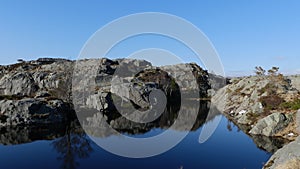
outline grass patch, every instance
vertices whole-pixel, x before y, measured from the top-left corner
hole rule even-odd
[[[300,109],[300,99],[296,99],[296,100],[289,102],[284,102],[280,104],[280,107],[284,109],[295,110],[296,110]]]

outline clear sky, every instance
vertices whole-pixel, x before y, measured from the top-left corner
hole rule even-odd
[[[141,12],[161,12],[173,14],[183,18],[191,22],[204,32],[213,44],[217,50],[224,66],[227,75],[236,75],[252,73],[255,66],[260,65],[266,68],[273,66],[279,66],[284,73],[300,73],[300,0],[294,0],[222,0],[218,1],[210,0],[205,1],[199,0],[190,1],[164,0],[113,0],[105,1],[53,0],[49,1],[31,0],[0,0],[0,49],[1,64],[15,63],[17,59],[21,58],[27,60],[35,59],[43,56],[62,57],[72,59],[76,59],[81,49],[90,36],[101,27],[113,20],[126,15]],[[161,45],[169,49],[170,51],[179,49],[175,47]],[[118,57],[122,57],[122,51],[113,53]],[[188,55],[188,53],[181,52],[182,55]],[[148,47],[158,47],[154,45]],[[145,47],[141,44],[140,48]]]

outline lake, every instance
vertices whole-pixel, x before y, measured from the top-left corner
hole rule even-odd
[[[43,126],[29,126],[1,128],[0,139],[0,169],[16,169],[14,168],[30,169],[46,168],[53,169],[91,169],[96,168],[115,169],[119,168],[144,169],[162,168],[175,169],[193,169],[197,168],[212,169],[228,168],[233,169],[255,169],[262,168],[263,164],[267,161],[276,147],[277,142],[269,138],[257,138],[255,143],[252,138],[244,133],[237,127],[220,114],[215,116],[222,116],[221,122],[212,136],[206,142],[201,144],[198,142],[199,136],[207,114],[204,109],[200,109],[198,118],[192,130],[179,144],[170,150],[157,156],[138,159],[121,157],[110,153],[101,148],[88,137],[76,120],[67,124],[62,124]],[[167,129],[166,121],[172,121],[176,113],[166,109],[166,114],[147,128],[131,130],[120,129],[120,131],[132,137],[148,137],[159,134]],[[179,133],[185,131],[175,131]],[[106,139],[105,137],[100,139]]]

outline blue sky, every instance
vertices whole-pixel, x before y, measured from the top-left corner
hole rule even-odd
[[[29,0],[24,1],[6,0],[0,0],[0,49],[1,64],[15,63],[17,59],[22,58],[26,60],[34,59],[45,56],[60,57],[72,59],[76,59],[81,49],[90,36],[101,27],[113,20],[126,15],[142,12],[161,12],[173,14],[183,18],[189,21],[195,25],[205,33],[217,50],[224,66],[225,71],[227,75],[239,75],[252,73],[255,66],[260,65],[266,68],[273,66],[279,66],[284,73],[300,73],[300,63],[298,62],[300,54],[300,1],[294,0],[282,1],[284,0],[251,0],[205,1],[197,0],[191,1],[133,0],[88,1],[68,0],[64,1],[54,0],[49,1]],[[174,50],[176,54],[180,50],[179,54],[185,57],[190,54],[184,50],[172,45],[173,43],[152,44],[137,38],[136,42],[128,42],[128,45],[111,53],[117,57],[124,57],[131,51],[145,47],[155,47],[166,48],[170,51]],[[141,45],[137,45],[141,41],[146,42]],[[131,49],[123,50],[129,46]],[[150,37],[149,39],[154,39],[157,37]]]

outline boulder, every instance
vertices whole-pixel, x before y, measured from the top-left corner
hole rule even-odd
[[[257,125],[256,123],[252,129],[251,129],[249,133],[252,134],[256,135],[275,136],[275,134],[287,127],[289,123],[290,122],[292,121],[292,117],[290,115],[286,115],[282,113],[274,113],[262,119],[258,120]]]

